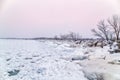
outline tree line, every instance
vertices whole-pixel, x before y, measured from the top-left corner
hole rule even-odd
[[[92,29],[91,31],[93,32],[94,36],[96,36],[101,39],[103,40],[110,41],[108,40],[116,41],[120,40],[120,17],[117,15],[115,15],[105,20],[103,20],[99,21],[97,25],[96,24],[97,28],[98,29]],[[79,33],[71,32],[67,33],[69,34],[63,34],[54,36],[54,39],[59,40],[57,39],[62,40],[74,40],[74,41],[82,39],[81,35]]]
[[[54,36],[54,39],[59,40],[74,40],[74,41],[82,39],[81,38],[81,37],[79,33],[72,32],[68,32],[70,33],[58,35]]]
[[[106,19],[108,20],[101,20],[97,25],[97,29],[92,29],[92,31],[94,34],[96,36],[102,39],[109,41],[109,40],[113,40],[118,41],[120,38],[120,17],[117,15],[116,15],[112,16],[113,17]]]

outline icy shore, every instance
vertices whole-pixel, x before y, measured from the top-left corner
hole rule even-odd
[[[119,60],[120,56],[120,54],[118,53],[114,54],[110,54],[108,51],[108,47],[107,46],[103,48],[97,47],[84,47],[80,46],[76,47],[71,47],[72,44],[68,42],[55,41],[51,41],[45,40],[47,41],[42,40],[38,41],[32,40],[0,40],[0,80],[120,80],[120,65],[118,64],[111,64],[111,61],[115,60]],[[101,77],[98,79],[96,78]]]

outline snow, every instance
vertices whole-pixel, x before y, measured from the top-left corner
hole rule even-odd
[[[73,42],[64,41],[36,40],[0,40],[0,80],[89,80],[88,77],[91,78],[93,79],[91,80],[97,80],[96,78],[98,75],[99,74],[102,74],[102,76],[104,79],[105,80],[120,80],[120,65],[115,63],[116,64],[112,64],[109,62],[118,61],[119,61],[120,55],[120,53],[116,53],[112,54],[109,53],[109,45],[102,47],[104,48],[98,47],[88,47],[84,44],[87,44],[87,41],[80,44],[75,45]],[[97,75],[95,74],[96,73],[97,73]],[[86,76],[87,74],[87,78]]]
[[[74,53],[74,49],[67,47],[70,45],[66,43],[58,45],[56,43],[49,41],[43,41],[25,40],[0,40],[0,74],[0,80],[79,80],[87,80],[84,76],[83,72],[82,71],[82,67],[79,65],[65,60],[61,58],[64,56],[69,56],[70,53],[71,55],[73,51]],[[9,74],[10,70],[13,74],[15,73],[15,70],[17,70],[21,71],[16,74],[12,76],[9,76]]]

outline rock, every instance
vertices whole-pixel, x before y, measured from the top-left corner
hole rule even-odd
[[[115,53],[119,53],[120,51],[120,43],[116,42],[114,42],[113,45],[112,44],[109,51],[111,54]]]
[[[102,47],[103,49],[103,43],[102,42],[98,42],[96,46],[97,47]]]
[[[44,75],[44,74],[46,70],[46,68],[39,68],[37,71],[38,74]]]
[[[76,41],[75,44],[81,44],[82,40],[78,41]]]
[[[79,60],[84,60],[89,58],[86,56],[76,56],[78,57],[74,57],[73,56],[72,61]]]
[[[89,47],[93,47],[93,43],[92,42],[88,42],[87,45]]]
[[[107,63],[112,64],[120,65],[120,60],[114,60]]]
[[[115,49],[114,51],[115,53],[119,53],[120,51],[120,49]]]
[[[9,76],[15,76],[16,75],[21,71],[19,70],[13,69],[15,70],[9,71],[8,70]]]
[[[33,58],[29,57],[26,57],[25,60],[31,60]]]
[[[12,58],[8,58],[7,60],[6,58],[6,61],[10,61],[11,59]]]

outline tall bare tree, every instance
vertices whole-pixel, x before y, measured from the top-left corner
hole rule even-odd
[[[113,30],[113,31],[115,35],[116,40],[119,40],[120,32],[120,17],[116,15],[114,16],[110,19],[110,18],[107,20],[109,24]]]
[[[106,22],[103,20],[102,20],[98,23],[97,28],[98,26],[98,30],[92,29],[92,31],[94,34],[96,36],[108,41],[109,39],[109,34],[108,25],[104,23]]]

